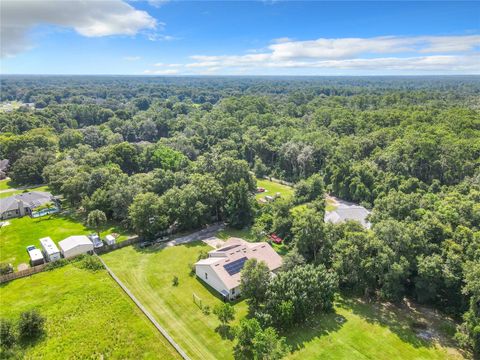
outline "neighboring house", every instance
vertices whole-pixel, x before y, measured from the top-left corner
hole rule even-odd
[[[87,236],[83,235],[74,235],[76,236],[71,236],[59,242],[58,244],[60,248],[62,255],[66,258],[77,256],[81,254],[87,253],[94,250],[93,244]]]
[[[363,227],[368,229],[371,227],[371,223],[367,221],[367,216],[371,213],[367,209],[362,206],[353,204],[351,205],[341,203],[336,209],[332,211],[326,212],[325,217],[325,222],[330,222],[336,224],[348,221],[356,221],[360,223]]]
[[[56,206],[58,206],[56,198],[52,194],[48,192],[32,191],[33,192],[28,192],[14,195],[0,200],[0,219],[6,219],[16,217],[21,217],[27,215],[31,215],[35,208],[51,202],[55,203]]]
[[[221,294],[226,300],[234,299],[240,295],[240,285],[241,271],[246,261],[253,258],[259,261],[264,261],[272,272],[280,268],[282,264],[282,259],[269,244],[265,242],[255,243],[250,243],[238,238],[231,238],[220,248],[209,252],[209,257],[198,261],[195,265],[196,275]]]

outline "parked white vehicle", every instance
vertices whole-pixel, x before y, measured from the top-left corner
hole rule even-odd
[[[58,260],[62,257],[60,251],[56,245],[50,237],[46,237],[39,240],[44,254],[47,261],[53,262]]]

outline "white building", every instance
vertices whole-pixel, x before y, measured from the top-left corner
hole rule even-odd
[[[71,236],[59,242],[59,246],[61,250],[62,255],[66,258],[73,257],[82,254],[90,252],[88,251],[93,251],[93,245],[87,236],[83,235],[74,235],[76,236]]]
[[[51,262],[59,260],[61,258],[61,254],[60,251],[50,237],[46,237],[39,240],[44,253],[47,260]]]
[[[363,227],[368,229],[371,227],[371,223],[366,219],[371,212],[364,207],[359,205],[342,202],[338,204],[335,210],[331,211],[327,211],[325,214],[324,221],[329,222],[336,224],[342,223],[348,221],[356,221],[360,223]]]
[[[115,237],[113,235],[109,234],[107,236],[106,234],[105,240],[107,244],[108,245],[112,245],[116,243]]]
[[[34,249],[29,250],[28,252],[30,259],[31,266],[34,266],[39,265],[44,263],[44,257],[42,253],[39,249],[34,248]]]
[[[241,271],[246,261],[253,258],[265,262],[272,272],[280,268],[282,264],[282,259],[269,244],[265,242],[255,243],[250,243],[238,238],[231,238],[220,248],[209,252],[209,257],[198,261],[195,265],[196,271],[196,275],[217,291],[227,299],[233,299],[240,295],[240,287]]]

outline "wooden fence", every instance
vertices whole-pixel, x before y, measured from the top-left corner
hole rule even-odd
[[[44,264],[38,265],[27,269],[0,276],[0,284],[16,279],[32,275],[41,272],[45,271],[45,267],[50,263],[46,263]],[[111,245],[106,245],[94,251],[98,254],[102,254],[134,244],[140,241],[140,236],[133,236],[122,242]],[[72,258],[67,258],[68,261],[72,260]]]
[[[141,238],[138,236],[132,236],[126,240],[121,242],[110,245],[105,245],[100,248],[95,249],[95,253],[99,254],[99,255],[131,245],[139,242]]]
[[[28,276],[44,271],[47,264],[42,264],[27,269],[0,276],[0,284],[6,282],[16,279]]]

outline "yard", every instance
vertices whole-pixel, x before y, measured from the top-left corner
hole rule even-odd
[[[82,358],[99,359],[107,358],[112,359],[176,359],[180,358],[171,346],[114,282],[105,271],[93,272],[81,269],[74,263],[62,268],[9,282],[0,286],[0,317],[4,318],[17,319],[21,312],[36,308],[46,319],[46,336],[35,343],[28,346],[21,358],[64,359]]]
[[[161,249],[140,251],[131,246],[101,256],[116,274],[167,330],[192,359],[232,359],[233,342],[222,339],[214,329],[220,324],[213,314],[205,315],[193,302],[192,298],[195,293],[204,303],[212,307],[220,302],[214,291],[190,274],[189,264],[194,263],[201,251],[211,249],[201,242]],[[421,312],[412,312],[394,307],[384,308],[378,304],[367,304],[339,299],[333,314],[321,315],[286,335],[289,343],[295,351],[289,357],[295,359],[312,359],[316,358],[335,359],[442,359],[461,358],[460,354],[452,348],[433,344],[419,339],[411,328],[411,320],[420,317]],[[235,303],[237,323],[239,318],[246,315],[247,308],[245,302]],[[437,332],[445,328],[452,329],[452,323],[434,323]],[[180,282],[177,287],[172,285],[173,276],[178,276]]]
[[[67,237],[72,235],[89,234],[95,231],[88,228],[79,220],[72,216],[61,214],[57,214],[36,218],[31,218],[27,216],[20,218],[8,219],[9,225],[0,228],[0,262],[5,262],[10,263],[16,267],[21,263],[29,263],[29,257],[26,251],[26,246],[33,245],[40,249],[39,239],[45,237],[51,237],[53,241],[57,243]],[[111,224],[104,226],[100,235],[103,237],[108,234],[114,232],[122,234],[117,241],[125,240],[128,236],[120,232],[122,231]]]
[[[265,196],[274,196],[277,192],[280,193],[281,197],[288,197],[292,196],[294,191],[292,187],[285,185],[280,184],[269,180],[263,179],[257,179],[257,187],[263,187],[266,191],[262,193],[257,193],[256,198],[257,200]]]
[[[193,301],[193,293],[197,296],[212,310],[214,306],[221,303],[220,299],[215,296],[213,291],[203,284],[190,274],[189,264],[195,263],[200,252],[212,249],[201,241],[184,245],[166,248],[162,250],[146,250],[140,251],[133,247],[127,247],[101,256],[107,264],[174,339],[187,353],[193,359],[231,359],[233,345],[230,340],[224,339],[215,330],[220,324],[214,314],[205,315],[202,311]],[[247,308],[245,302],[241,302],[235,305],[237,318],[245,316]],[[175,275],[179,280],[178,286],[172,286],[172,280]]]

